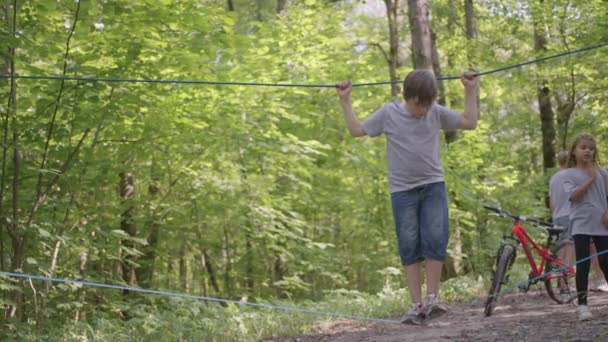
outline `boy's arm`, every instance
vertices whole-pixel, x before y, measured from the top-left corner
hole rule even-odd
[[[352,90],[352,83],[349,81],[341,81],[336,85],[337,89],[337,93],[340,99],[340,103],[343,111],[347,126],[352,137],[359,137],[367,135],[362,126],[360,122],[355,115],[353,111],[352,106],[350,99],[350,95]]]
[[[470,130],[476,128],[479,117],[479,76],[475,72],[469,71],[464,73],[461,79],[465,89],[465,108],[457,127],[460,129]]]

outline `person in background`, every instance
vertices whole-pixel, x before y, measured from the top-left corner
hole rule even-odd
[[[564,232],[559,237],[559,242],[566,241],[572,241],[572,235],[571,226],[569,221],[570,207],[570,203],[569,194],[564,191],[564,183],[568,167],[568,151],[563,150],[558,153],[558,161],[560,168],[551,178],[549,184],[549,191],[550,205],[552,212],[552,220],[553,224],[565,228]],[[559,259],[569,264],[574,262],[574,244],[569,244],[560,250]]]

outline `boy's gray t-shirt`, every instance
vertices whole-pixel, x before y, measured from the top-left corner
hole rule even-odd
[[[420,118],[415,117],[404,108],[400,101],[388,103],[362,122],[362,126],[367,135],[374,137],[384,133],[387,138],[387,153],[389,184],[391,193],[410,190],[421,185],[444,181],[444,172],[441,164],[438,132],[442,129],[450,131],[456,130],[461,117],[460,113],[453,111],[435,103],[426,115]]]
[[[550,198],[553,208],[552,216],[554,220],[561,217],[569,216],[570,208],[570,203],[569,198],[570,194],[564,191],[564,183],[566,179],[567,174],[567,169],[562,169],[553,175],[550,180],[549,185],[549,192]]]
[[[608,228],[602,222],[602,217],[608,206],[607,200],[608,190],[608,173],[603,169],[599,169],[599,173],[590,187],[580,200],[576,202],[571,201],[570,216],[570,222],[572,226],[572,235],[583,234],[583,235],[608,236]],[[575,168],[567,169],[567,173],[564,185],[564,190],[570,196],[574,191],[588,180],[590,176],[587,172]]]

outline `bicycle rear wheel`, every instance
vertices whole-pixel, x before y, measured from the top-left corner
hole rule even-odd
[[[576,292],[575,273],[568,274],[568,269],[559,270],[561,267],[553,262],[547,261],[545,268],[544,273],[549,275],[553,273],[554,275],[561,274],[561,276],[550,279],[544,279],[545,287],[550,298],[559,304],[564,304],[572,302],[576,297]],[[559,244],[553,251],[553,257],[556,257],[561,249],[574,245],[570,242],[565,242]]]
[[[485,316],[491,316],[496,304],[498,295],[499,295],[502,285],[506,283],[506,275],[509,268],[515,258],[515,246],[507,244],[502,246],[497,255],[496,268],[493,274],[492,282],[486,302],[484,312]]]

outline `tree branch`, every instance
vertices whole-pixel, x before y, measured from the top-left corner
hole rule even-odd
[[[46,165],[46,162],[48,158],[50,142],[52,138],[57,115],[64,90],[65,81],[63,78],[60,83],[59,93],[56,98],[54,110],[49,124],[49,128],[45,144],[43,151],[38,180],[36,187],[36,197],[34,207],[39,202],[41,197],[43,172],[42,171]],[[67,67],[70,50],[70,45],[71,39],[75,31],[80,11],[81,0],[78,0],[73,23],[69,32],[66,43],[66,47],[64,55],[63,71],[62,74],[64,77],[67,73]]]
[[[384,57],[387,63],[389,63],[391,62],[390,58],[387,53],[382,46],[378,43],[369,43],[370,46],[372,46],[376,47],[380,50]]]

